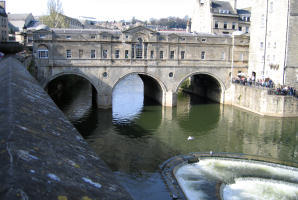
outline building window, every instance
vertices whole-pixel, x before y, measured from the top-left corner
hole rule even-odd
[[[181,51],[181,59],[184,59],[185,57],[185,51]]]
[[[125,59],[128,59],[129,57],[129,51],[127,50],[125,50]]]
[[[228,24],[226,23],[228,22],[224,22],[224,29],[227,29]]]
[[[202,38],[201,40],[202,42],[206,42],[208,40],[206,38]]]
[[[115,58],[118,59],[119,59],[120,50],[119,52],[119,50],[115,50]]]
[[[221,60],[225,60],[225,52],[222,52],[221,56]]]
[[[214,28],[217,29],[218,29],[219,26],[218,21],[215,21],[215,23]]]
[[[273,1],[270,2],[270,7],[269,12],[272,13],[273,13],[274,9],[273,5]]]
[[[66,58],[71,58],[72,57],[72,53],[71,50],[66,50]]]
[[[262,49],[264,47],[264,43],[262,42],[260,42],[260,48]]]
[[[45,34],[39,34],[39,38],[43,39],[47,36]]]
[[[249,31],[249,27],[246,27],[246,33],[250,32]]]
[[[154,57],[154,51],[151,51],[150,54],[150,58],[153,59]]]
[[[240,55],[240,61],[244,61],[244,54],[242,52]]]
[[[236,23],[234,21],[232,24],[232,29],[235,30],[236,28]]]
[[[140,38],[138,38],[138,42],[136,46],[136,58],[138,59],[142,59],[143,45],[142,39]]]
[[[96,37],[96,35],[91,35],[90,37],[91,39],[95,39]]]
[[[132,60],[134,57],[135,51],[135,47],[133,43],[132,45],[131,56]]]
[[[174,53],[175,55],[174,51],[171,51],[170,54],[170,59],[174,59]]]
[[[38,55],[39,59],[48,59],[48,50],[38,50]]]
[[[148,43],[144,44],[144,58],[147,59],[147,52],[148,44],[146,44]]]
[[[206,55],[205,51],[202,51],[201,54],[201,59],[204,60]]]
[[[83,56],[83,50],[81,49],[79,49],[79,58],[82,58]]]
[[[239,26],[238,29],[240,31],[242,31],[242,26]]]
[[[106,60],[108,52],[108,51],[104,49],[102,52],[102,58],[105,58]]]
[[[160,51],[160,59],[163,59],[163,51]]]
[[[71,39],[71,37],[72,36],[68,35],[67,34],[66,39]]]
[[[96,58],[96,51],[95,50],[91,50],[90,54],[91,52],[90,57],[93,58],[91,59]]]

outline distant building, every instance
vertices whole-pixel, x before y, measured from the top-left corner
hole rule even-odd
[[[237,9],[237,0],[228,0],[224,1],[218,0],[219,1],[213,0],[195,0],[195,7],[194,14],[192,18],[192,23],[191,27],[192,27],[191,31],[194,32],[214,34],[231,34],[235,31],[240,31],[245,33],[249,33],[250,21],[250,9]]]
[[[36,21],[31,13],[27,14],[8,14],[9,28],[14,32],[23,32],[23,30],[33,26],[36,22]]]
[[[6,10],[6,2],[4,1],[0,1],[0,42],[6,42],[8,39],[8,23],[6,11],[5,8]]]
[[[9,40],[11,41],[15,41],[24,44],[25,42],[24,32],[26,32],[26,29],[36,26],[37,22],[31,13],[27,14],[8,14],[8,19],[9,33]]]
[[[298,37],[297,33],[298,29],[298,0],[284,0],[280,1],[272,0],[254,0],[252,10],[252,19],[250,39],[249,71],[250,74],[255,74],[257,79],[262,78],[270,78],[277,84],[285,84],[294,86],[298,89],[298,58],[297,54],[298,50]]]

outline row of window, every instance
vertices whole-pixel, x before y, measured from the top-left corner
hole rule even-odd
[[[44,49],[40,50],[38,50],[38,57],[41,59],[48,59],[48,50]],[[90,53],[90,57],[91,59],[95,59],[96,57],[96,52],[95,50],[91,50]],[[72,59],[72,51],[70,50],[66,50],[66,58],[70,59],[71,57]],[[108,52],[107,50],[103,50],[102,53],[102,58],[107,58],[108,54]],[[115,50],[115,58],[118,59],[120,58],[120,50]],[[201,51],[201,59],[204,60],[206,59],[206,53],[205,51]],[[159,51],[159,57],[160,59],[164,59],[164,51]],[[175,51],[170,51],[170,59],[174,59],[175,55]],[[181,51],[180,53],[180,57],[181,59],[185,59],[185,51]],[[125,59],[128,59],[129,57],[129,51],[127,50],[125,50]],[[225,60],[226,54],[225,56],[225,52],[222,52],[221,56],[221,60]],[[79,58],[82,58],[83,54],[83,50],[80,49],[79,52]],[[150,51],[150,58],[153,59],[154,57],[154,51]],[[242,53],[240,56],[240,60],[242,61],[244,60],[244,56]]]
[[[47,59],[48,57],[48,50],[44,49],[40,50],[38,50],[38,57],[41,59]],[[90,53],[90,58],[92,59],[96,58],[96,50],[91,50]],[[68,49],[67,51],[66,49],[66,58],[72,58],[72,51]],[[107,58],[108,55],[108,51],[106,50],[102,50],[102,58]],[[120,50],[115,50],[115,58],[118,59],[120,58]],[[164,59],[164,51],[159,51],[159,57],[160,59]],[[170,59],[174,59],[175,57],[175,51],[170,51]],[[185,51],[181,51],[180,53],[180,57],[181,59],[185,59]],[[206,56],[206,52],[202,50],[201,55],[201,59],[203,59],[204,60]],[[125,59],[127,59],[129,58],[129,51],[127,50],[125,50],[125,55],[124,53]],[[79,58],[82,58],[83,54],[83,50],[80,49],[79,52]],[[153,59],[154,57],[154,51],[150,51],[150,58]],[[225,53],[222,54],[222,59],[225,59]],[[133,59],[133,53],[131,56],[132,56]]]
[[[214,26],[215,29],[218,29],[222,27],[219,27],[219,22],[217,21],[215,21]],[[225,22],[224,21],[223,26],[222,28],[224,29],[228,29],[228,24],[229,23]],[[236,30],[236,23],[233,22],[231,28],[232,30]],[[243,27],[242,26],[238,26],[238,30],[241,31],[243,30]],[[245,32],[248,33],[249,31],[249,27],[244,27],[246,28]]]
[[[260,42],[260,48],[263,49],[264,47],[264,42]],[[275,41],[272,46],[274,48],[278,47],[277,46],[277,44]],[[268,41],[267,48],[271,48],[271,43],[269,42]]]
[[[39,58],[48,58],[48,50],[39,50]],[[143,52],[138,49],[136,49],[136,58],[141,59],[143,58],[142,55]],[[92,59],[96,58],[96,50],[91,50],[90,53],[90,58]],[[102,50],[102,58],[108,58],[108,50],[104,50],[106,49]],[[67,51],[66,49],[66,58],[72,58],[72,51],[68,49]],[[119,59],[120,57],[120,50],[115,50],[114,54],[116,59]],[[128,59],[129,57],[129,50],[125,50],[124,55],[125,59]],[[174,59],[175,57],[175,51],[170,51],[170,59]],[[162,59],[164,58],[164,51],[160,51],[159,54],[159,58]],[[183,59],[185,58],[185,51],[181,51],[180,54],[180,58]],[[79,58],[82,58],[83,56],[83,50],[80,49],[79,52]],[[150,51],[150,58],[153,59],[154,57],[154,51]],[[134,51],[132,51],[131,58],[134,58]],[[146,51],[145,52],[144,58],[147,58]],[[202,57],[205,57],[201,59],[203,59],[206,57],[204,56]],[[204,54],[205,56],[205,51]]]

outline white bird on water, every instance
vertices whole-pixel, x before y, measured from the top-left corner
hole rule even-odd
[[[189,140],[193,140],[195,138],[191,136],[190,136],[186,139]]]

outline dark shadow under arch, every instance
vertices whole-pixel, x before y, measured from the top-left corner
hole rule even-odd
[[[67,99],[66,96],[68,95],[73,97],[71,98],[75,98],[75,95],[74,90],[84,86],[84,85],[89,84],[90,86],[90,94],[92,101],[92,105],[95,106],[97,105],[97,94],[98,92],[94,85],[91,82],[91,81],[84,77],[80,75],[76,74],[70,74],[60,74],[53,77],[46,83],[44,87],[45,89],[57,105],[61,108],[62,104],[69,103],[71,103],[66,101],[71,101],[71,99]]]
[[[185,92],[191,93],[198,96],[205,98],[206,98],[215,102],[221,103],[223,98],[223,94],[224,90],[222,85],[217,78],[209,74],[203,73],[196,73],[190,75],[183,80],[179,85],[177,91],[182,90]]]

